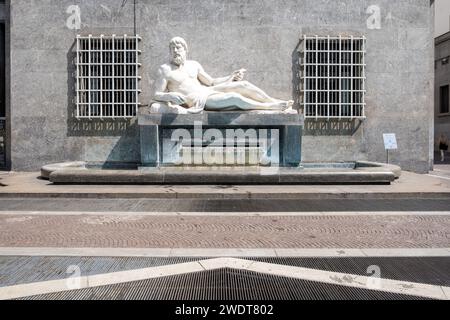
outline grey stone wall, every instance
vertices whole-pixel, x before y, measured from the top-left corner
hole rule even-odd
[[[242,67],[248,69],[248,80],[262,87],[275,96],[285,98],[297,98],[297,47],[302,34],[334,35],[343,34],[365,35],[367,39],[367,121],[360,123],[309,123],[304,142],[303,151],[304,161],[339,161],[362,160],[385,161],[382,132],[397,133],[401,150],[392,154],[393,161],[406,169],[424,173],[430,166],[430,141],[432,125],[433,65],[433,16],[429,0],[276,0],[164,0],[137,0],[137,33],[143,37],[142,102],[148,103],[157,67],[168,60],[168,41],[176,34],[187,39],[190,45],[190,57],[201,62],[207,71],[215,76],[222,76]],[[108,161],[121,160],[131,162],[139,162],[138,131],[134,122],[122,123],[78,121],[73,119],[73,47],[76,34],[133,34],[133,6],[131,0],[122,6],[123,0],[11,0],[12,68],[11,84],[12,162],[14,170],[36,170],[44,163],[71,160]],[[70,5],[77,5],[81,8],[82,30],[70,30],[66,27],[67,9]],[[381,29],[368,30],[366,9],[374,3],[381,8]]]

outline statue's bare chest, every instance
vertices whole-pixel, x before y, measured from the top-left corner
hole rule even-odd
[[[175,84],[181,84],[187,81],[197,80],[198,76],[198,68],[192,65],[186,65],[181,68],[176,70],[172,70],[169,74],[169,81]]]

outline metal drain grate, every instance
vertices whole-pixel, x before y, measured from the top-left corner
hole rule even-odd
[[[148,280],[81,290],[30,297],[24,300],[168,300],[172,301],[180,300],[308,300],[422,300],[422,298],[404,295],[353,288],[274,276],[239,270],[222,269],[219,270]]]
[[[64,279],[70,276],[65,272],[69,266],[75,265],[79,267],[83,276],[90,276],[94,275],[162,266],[204,260],[209,258],[185,258],[181,257],[165,258],[127,257],[122,258],[78,257],[0,257],[0,287],[53,280]],[[450,287],[450,275],[448,271],[450,264],[450,257],[414,258],[369,258],[243,258],[247,260],[253,260],[273,264],[277,264],[312,269],[365,276],[371,276],[367,272],[369,266],[380,266],[382,278],[402,281],[415,282]]]
[[[387,279],[411,282],[424,283],[432,285],[446,286],[450,286],[450,274],[449,270],[450,262],[450,257],[408,257],[404,258],[392,257],[388,258],[382,257],[367,257],[363,258],[256,258],[252,260],[268,263],[299,267],[318,270],[367,276],[371,275],[368,271],[369,266],[378,266],[381,271],[381,277]]]
[[[83,276],[91,276],[101,274],[133,270],[191,262],[201,260],[198,258],[184,258],[180,257],[166,258],[119,257],[121,258],[99,257],[0,257],[0,287],[11,286],[21,284],[66,279],[71,275],[66,273],[69,266],[76,266],[80,268]]]

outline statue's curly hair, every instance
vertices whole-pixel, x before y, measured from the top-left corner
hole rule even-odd
[[[186,42],[183,38],[179,37],[175,37],[170,40],[169,47],[170,48],[175,45],[182,45],[186,51],[187,53],[188,51],[188,46]]]

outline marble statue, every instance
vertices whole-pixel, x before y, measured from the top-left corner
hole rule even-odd
[[[156,102],[151,105],[150,113],[176,113],[180,114],[199,113],[203,111],[252,111],[286,113],[298,113],[292,109],[294,102],[272,98],[262,90],[244,79],[246,70],[242,69],[234,72],[229,76],[221,78],[212,78],[197,61],[187,60],[188,47],[186,41],[178,36],[170,41],[171,62],[161,66],[158,72],[158,78],[155,84],[155,90],[153,98]]]

